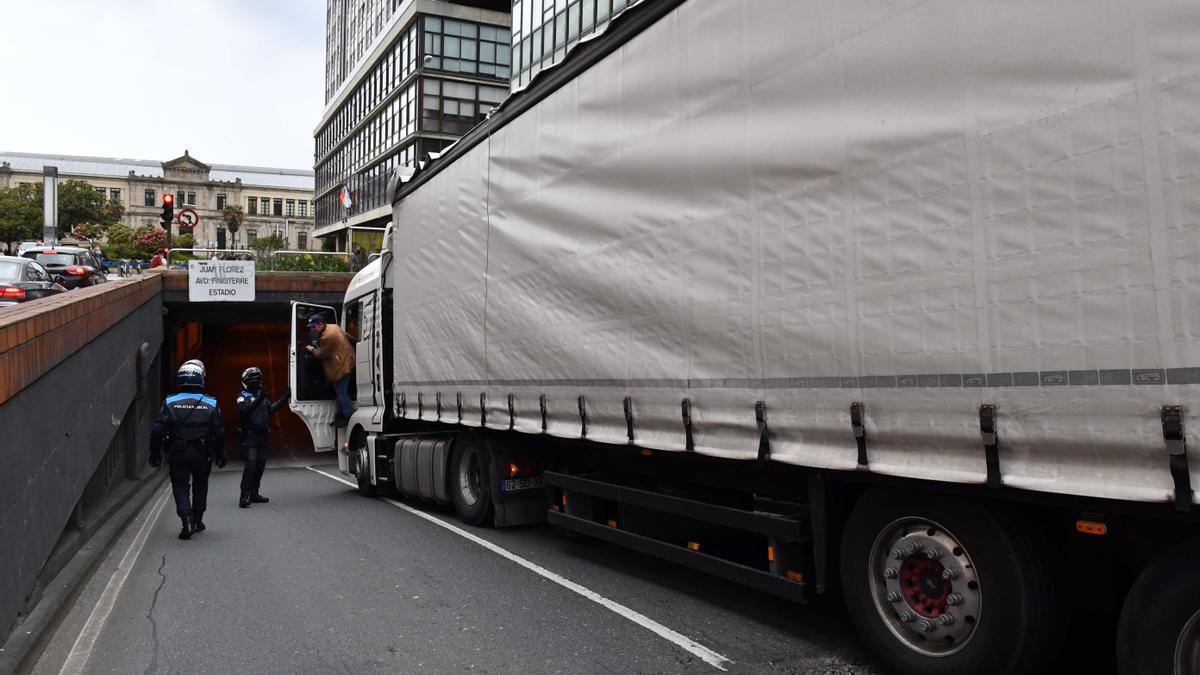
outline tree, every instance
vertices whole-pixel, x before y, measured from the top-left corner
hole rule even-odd
[[[115,200],[110,200],[86,181],[77,179],[70,179],[58,183],[58,227],[60,236],[69,233],[77,226],[83,223],[94,223],[105,229],[120,220],[124,210]],[[39,196],[42,189],[39,184]]]
[[[236,235],[244,221],[245,216],[244,211],[241,206],[235,205],[230,205],[225,207],[222,214],[222,219],[231,235]]]
[[[132,251],[136,259],[148,259],[165,247],[166,237],[166,231],[156,226],[143,226],[133,230],[131,239]]]
[[[42,190],[41,184],[29,183],[22,183],[9,188],[0,188],[0,240],[9,244],[9,250],[15,253],[16,242],[39,239],[43,219]]]
[[[257,260],[262,261],[264,270],[271,265],[267,258],[273,251],[281,249],[285,247],[285,243],[282,237],[276,233],[268,236],[257,238],[248,245],[256,254]]]
[[[97,240],[103,236],[105,229],[100,224],[94,223],[84,223],[75,227],[72,234],[78,239],[84,240],[89,242]]]
[[[132,245],[133,237],[133,229],[123,224],[116,224],[109,227],[107,231],[107,244],[101,247],[107,257],[115,260],[135,258]]]

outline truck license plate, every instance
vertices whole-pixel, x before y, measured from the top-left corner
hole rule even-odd
[[[543,480],[541,476],[509,479],[502,480],[500,486],[502,492],[513,492],[539,488],[543,487]]]

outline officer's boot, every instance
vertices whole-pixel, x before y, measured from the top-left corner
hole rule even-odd
[[[193,525],[192,518],[190,513],[186,513],[181,515],[182,528],[178,536],[183,540],[187,540],[191,538],[193,530]]]
[[[249,499],[251,503],[268,503],[270,499],[255,492],[250,495]]]
[[[240,508],[246,508],[250,506],[252,499],[249,491],[242,491],[238,504]]]
[[[202,520],[203,516],[203,511],[197,511],[193,515],[192,533],[198,533],[204,531],[206,527]]]

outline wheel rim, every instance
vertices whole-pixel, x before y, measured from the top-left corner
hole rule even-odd
[[[465,505],[472,506],[479,501],[481,492],[481,471],[477,453],[473,449],[465,452],[459,464],[459,476],[458,485],[461,497]]]
[[[942,526],[928,519],[902,518],[888,525],[875,540],[870,553],[868,568],[869,584],[876,609],[892,633],[911,650],[926,656],[949,656],[963,649],[977,631],[982,605],[981,590],[975,566],[968,552],[958,539]]]
[[[1180,634],[1175,651],[1175,675],[1200,675],[1200,610],[1188,620]]]
[[[369,458],[367,455],[367,449],[365,445],[358,447],[357,454],[357,458],[356,475],[364,479],[366,478],[366,472],[369,467]]]

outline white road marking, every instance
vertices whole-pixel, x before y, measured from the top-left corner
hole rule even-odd
[[[443,520],[390,498],[381,499],[398,508],[441,527],[462,537],[588,599],[641,626],[674,644],[720,670],[725,671],[724,664],[731,663],[730,659],[624,605],[612,600],[480,537]],[[357,483],[309,466],[309,470],[357,489]]]
[[[85,672],[86,666],[98,638],[132,569],[167,501],[170,491],[164,486],[163,493],[140,528],[113,574],[72,647],[60,671],[60,675],[66,674],[77,675]]]

